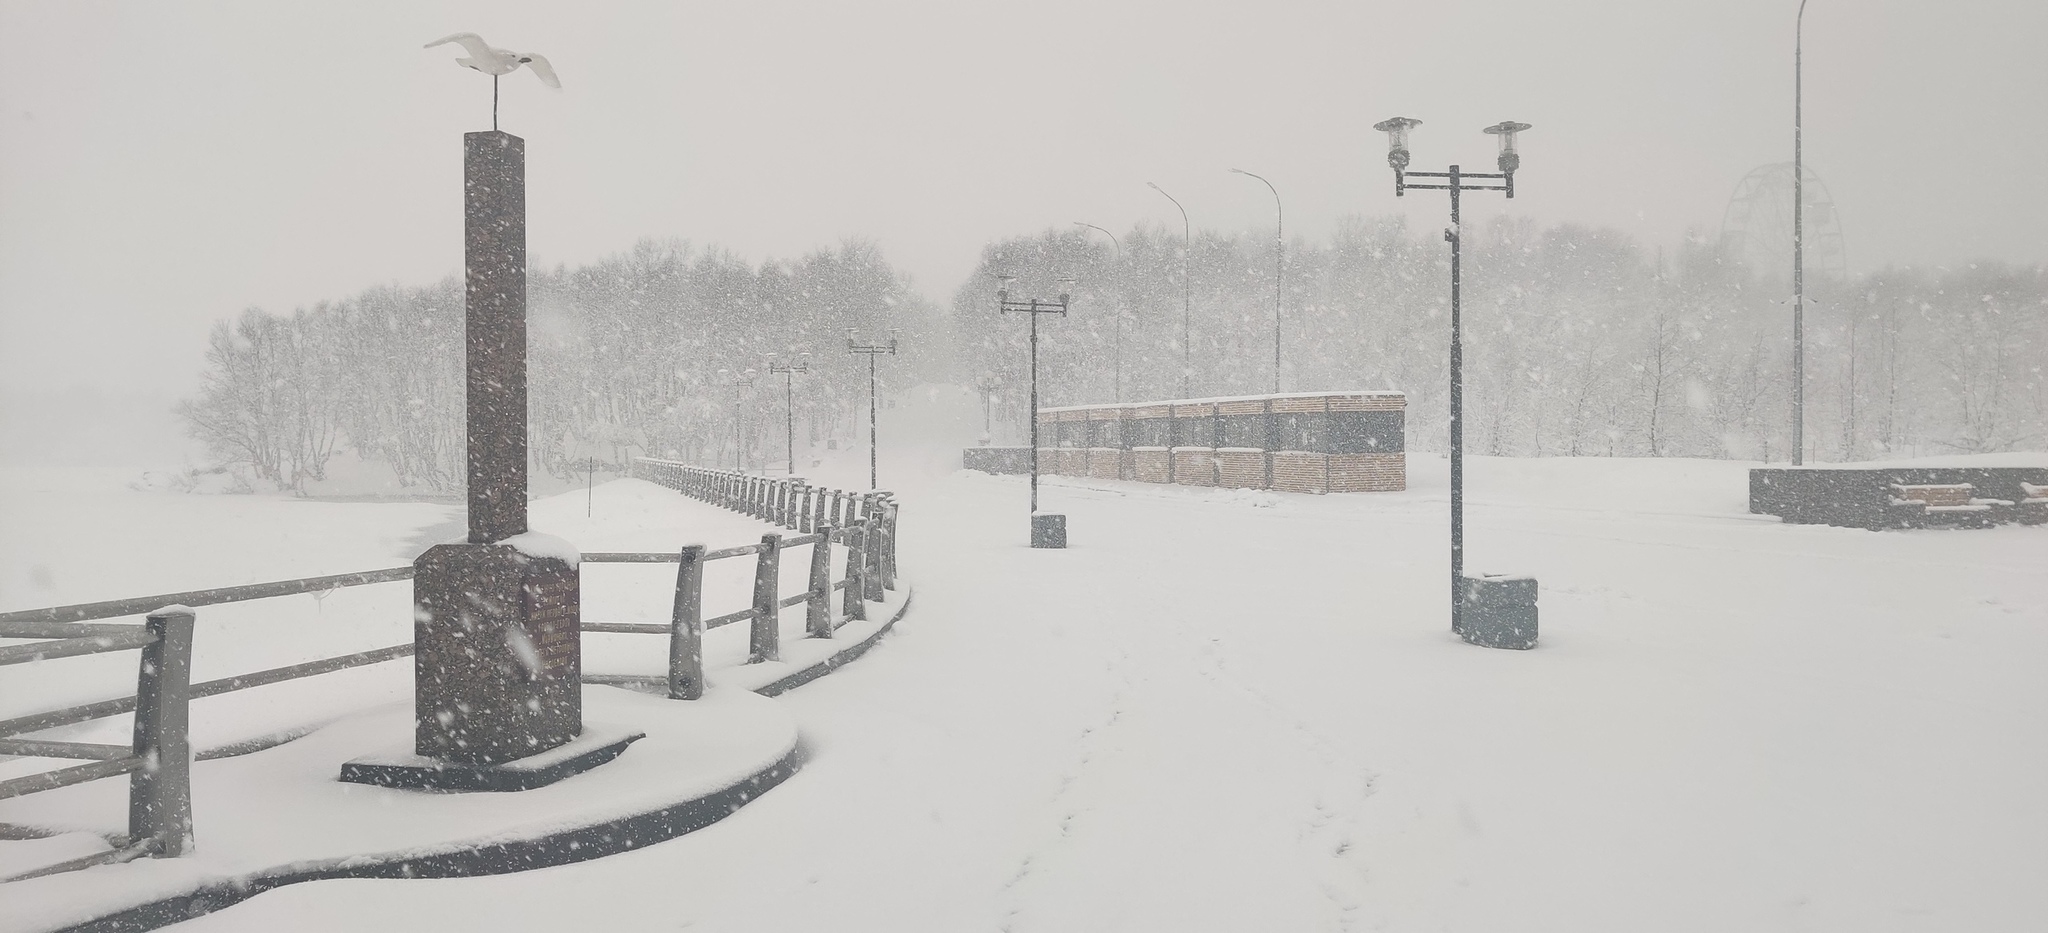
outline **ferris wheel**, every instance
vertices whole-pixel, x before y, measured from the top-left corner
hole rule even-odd
[[[1788,162],[1764,165],[1745,175],[1731,196],[1722,221],[1721,244],[1723,258],[1745,269],[1759,284],[1790,289],[1793,247],[1793,164]],[[1845,248],[1837,208],[1828,188],[1811,167],[1805,167],[1803,188],[1805,236],[1803,264],[1806,281],[1811,284],[1839,284],[1846,276]]]

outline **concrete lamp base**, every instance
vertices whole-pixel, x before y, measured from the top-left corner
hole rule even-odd
[[[1467,642],[1485,647],[1524,650],[1535,647],[1538,635],[1538,581],[1532,576],[1504,575],[1465,576],[1457,633]]]
[[[1066,516],[1062,514],[1041,514],[1033,514],[1031,521],[1031,547],[1036,548],[1063,549],[1067,547],[1067,533]]]

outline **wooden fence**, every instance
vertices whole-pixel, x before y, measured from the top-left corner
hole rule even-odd
[[[188,732],[191,700],[412,656],[414,644],[401,644],[197,683],[190,680],[197,607],[411,580],[412,566],[14,612],[0,613],[0,638],[38,640],[0,647],[0,666],[130,650],[140,650],[135,694],[0,721],[0,754],[90,761],[0,781],[0,800],[120,775],[130,775],[128,833],[112,850],[0,879],[10,881],[147,856],[174,857],[189,849],[193,835],[190,787],[190,762],[253,752],[296,737],[297,733],[193,754]],[[689,700],[704,694],[703,633],[723,625],[751,622],[748,663],[779,659],[781,609],[805,605],[807,635],[826,639],[847,622],[866,619],[866,601],[881,601],[895,586],[896,505],[887,493],[852,493],[808,486],[800,479],[753,477],[656,460],[638,460],[634,474],[691,496],[800,532],[797,536],[766,533],[760,543],[716,549],[691,544],[673,552],[586,552],[580,558],[591,563],[678,563],[672,615],[667,623],[582,622],[582,632],[668,635],[667,676],[586,674],[583,682],[665,688],[671,698]],[[753,600],[748,607],[705,619],[702,570],[709,561],[754,556]],[[136,715],[132,744],[120,745],[29,738],[31,733],[132,712]],[[801,594],[779,597],[784,551],[809,545],[808,586]],[[833,580],[831,545],[847,547],[843,573]],[[144,625],[104,622],[145,613]],[[831,595],[842,594],[839,613],[832,612]]]

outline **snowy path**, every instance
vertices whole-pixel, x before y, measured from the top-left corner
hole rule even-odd
[[[2048,804],[2038,792],[2048,773],[2048,539],[2039,529],[1885,534],[1782,526],[1740,514],[1737,464],[1475,462],[1472,567],[1537,573],[1544,582],[1544,645],[1528,654],[1473,649],[1444,632],[1440,464],[1418,463],[1414,492],[1388,496],[1314,498],[1140,487],[1048,490],[1048,507],[1069,513],[1075,547],[1062,553],[1025,549],[1022,481],[927,470],[909,459],[888,469],[906,503],[902,565],[918,592],[910,618],[867,659],[785,697],[816,754],[801,774],[728,820],[687,838],[610,859],[515,876],[428,882],[345,881],[292,886],[189,924],[192,929],[583,928],[1002,930],[1431,930],[2030,929],[2048,918]]]

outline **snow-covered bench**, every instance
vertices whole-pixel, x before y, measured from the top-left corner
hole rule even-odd
[[[2000,510],[2013,508],[2012,501],[1973,497],[1974,485],[1966,483],[1951,484],[1891,484],[1892,495],[1889,504],[1892,516],[1909,524],[1960,524],[1980,526],[1996,523],[2002,516]]]
[[[2020,486],[2025,496],[2016,504],[2016,519],[2023,524],[2039,524],[2048,523],[2048,485],[2043,485],[2021,482]]]

